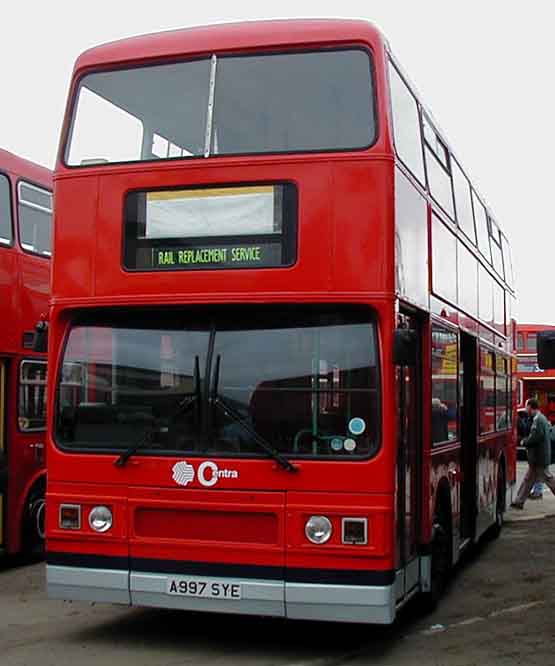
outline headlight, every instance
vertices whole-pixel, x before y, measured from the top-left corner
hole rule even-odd
[[[113,521],[112,511],[107,506],[96,506],[90,512],[88,520],[90,526],[94,531],[101,532],[106,532],[112,527]]]
[[[305,525],[305,535],[309,541],[315,544],[323,544],[327,542],[331,536],[332,532],[332,525],[329,519],[325,516],[311,516],[307,521]]]

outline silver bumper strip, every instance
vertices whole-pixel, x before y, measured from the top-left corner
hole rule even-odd
[[[343,622],[355,622],[379,624],[391,624],[395,618],[395,585],[378,586],[329,585],[297,583],[285,583],[286,616],[293,619],[320,620]]]
[[[131,600],[129,586],[129,572],[124,570],[95,569],[91,568],[51,565],[47,565],[46,570],[47,578],[47,593],[50,598],[113,603],[130,604]]]
[[[52,565],[47,565],[47,583],[48,595],[53,598],[130,604],[135,605],[201,611],[264,615],[298,619],[389,624],[395,619],[395,585],[379,586],[329,585],[253,579],[238,579],[195,576],[196,581],[231,583],[240,583],[242,592],[241,599],[229,600],[202,598],[173,595],[166,592],[167,584],[173,577],[167,574],[134,572]]]

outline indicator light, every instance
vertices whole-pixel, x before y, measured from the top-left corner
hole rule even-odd
[[[74,504],[61,504],[59,510],[59,526],[61,529],[74,530],[79,530],[81,527],[81,506]]]
[[[368,543],[368,539],[367,518],[342,518],[342,542],[345,544],[360,545],[364,545]]]

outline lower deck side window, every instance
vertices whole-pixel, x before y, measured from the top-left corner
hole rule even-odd
[[[437,324],[433,324],[432,331],[432,393],[431,416],[432,443],[437,444],[458,439],[458,413],[459,409],[458,386],[458,337],[456,332]]]
[[[46,422],[46,389],[47,365],[45,361],[26,360],[21,362],[20,371],[19,400],[18,409],[18,424],[21,431],[29,431],[44,430]]]

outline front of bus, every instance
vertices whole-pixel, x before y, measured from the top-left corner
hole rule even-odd
[[[55,253],[49,349],[51,368],[47,536],[49,594],[55,597],[175,608],[344,621],[391,623],[395,616],[394,453],[390,445],[394,404],[384,405],[384,396],[393,395],[390,350],[394,318],[391,204],[392,159],[386,148],[385,126],[383,46],[380,35],[367,23],[351,21],[300,21],[220,26],[127,40],[87,52],[77,63],[56,179]]]

